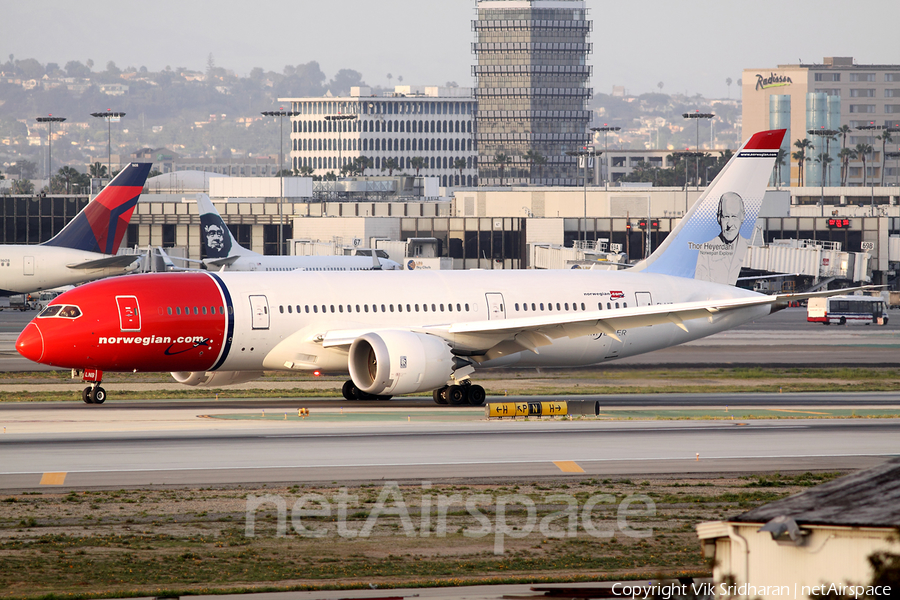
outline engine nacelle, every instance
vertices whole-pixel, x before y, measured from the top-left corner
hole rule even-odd
[[[172,372],[171,374],[176,382],[190,386],[205,387],[222,386],[242,383],[263,377],[263,371],[217,371],[215,372]]]
[[[360,391],[375,395],[398,395],[436,389],[446,384],[454,368],[453,356],[447,342],[439,337],[397,330],[367,333],[354,340],[349,350],[348,365],[352,381]]]

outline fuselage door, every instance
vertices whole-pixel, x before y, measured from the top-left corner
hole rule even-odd
[[[23,274],[27,276],[34,276],[34,256],[23,256]]]
[[[644,306],[652,306],[652,300],[650,292],[635,292],[636,305],[639,307]]]
[[[260,295],[249,295],[252,315],[252,329],[256,330],[265,329],[269,329],[270,318],[269,316],[267,300],[266,296]]]
[[[497,320],[506,318],[506,312],[503,297],[501,293],[486,293],[486,297],[488,309],[488,314],[489,320]]]
[[[134,296],[116,296],[116,300],[120,322],[120,330],[124,332],[127,331],[140,331],[141,327],[140,312],[137,298]]]

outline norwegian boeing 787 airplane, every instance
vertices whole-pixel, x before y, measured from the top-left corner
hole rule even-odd
[[[103,403],[102,371],[169,371],[185,385],[219,386],[261,377],[263,370],[350,372],[342,392],[347,399],[387,399],[393,395],[432,392],[437,404],[484,404],[485,390],[470,380],[479,369],[495,366],[589,366],[671,346],[730,329],[786,306],[790,300],[838,292],[768,296],[733,287],[753,229],[784,130],[759,132],[746,142],[662,244],[647,260],[626,271],[536,270],[375,273],[366,272],[182,273],[135,275],[92,283],[60,295],[22,331],[15,346],[21,355],[39,363],[82,370],[91,385],[82,392],[85,402]]]

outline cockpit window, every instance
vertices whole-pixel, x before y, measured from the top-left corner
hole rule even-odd
[[[57,314],[63,307],[59,305],[52,305],[54,306],[49,306],[44,309],[39,315],[39,317],[52,317],[57,315]]]
[[[69,305],[53,305],[47,307],[39,314],[39,318],[53,317],[68,318],[78,318],[82,313],[78,307]]]

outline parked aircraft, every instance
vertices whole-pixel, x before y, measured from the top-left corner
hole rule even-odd
[[[116,255],[141,192],[152,163],[130,163],[54,237],[46,242],[35,245],[0,245],[0,296],[27,293],[79,283],[125,273],[138,267],[139,255]]]
[[[746,249],[785,130],[759,132],[746,142],[662,244],[646,261],[627,271],[516,270],[385,273],[177,273],[138,275],[88,284],[60,296],[23,330],[15,346],[24,357],[44,364],[83,370],[91,385],[82,391],[85,402],[103,402],[102,371],[171,371],[176,380],[187,385],[218,386],[253,380],[265,370],[343,372],[351,374],[341,390],[347,399],[385,399],[395,395],[431,391],[437,404],[483,404],[485,390],[470,379],[478,369],[494,366],[570,366],[591,365],[672,346],[729,329],[780,309],[794,299],[839,293],[835,292],[768,296],[735,287],[733,263]]]
[[[309,271],[402,270],[402,266],[388,259],[379,259],[373,251],[373,256],[346,256],[342,255],[330,256],[272,256],[256,253],[241,246],[234,238],[211,201],[206,194],[197,194],[197,202],[201,223],[201,247],[205,258],[203,262],[208,268],[223,271],[290,271],[299,269]]]

